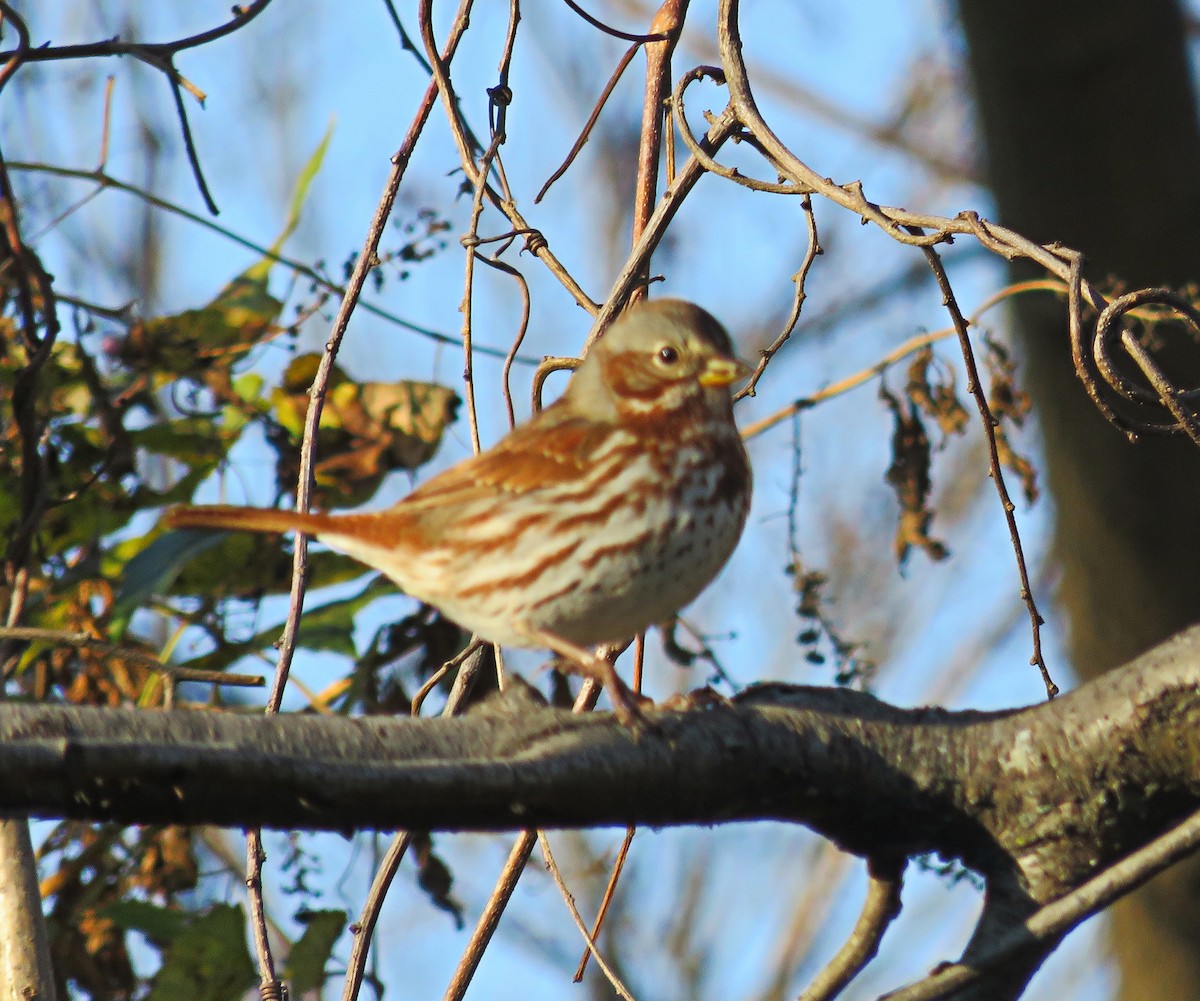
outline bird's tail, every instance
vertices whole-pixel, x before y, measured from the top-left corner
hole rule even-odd
[[[298,531],[317,535],[329,528],[332,520],[329,515],[282,510],[225,505],[172,507],[164,514],[163,522],[167,527],[179,529],[206,528],[275,533]]]

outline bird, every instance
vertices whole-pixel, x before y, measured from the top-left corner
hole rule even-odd
[[[386,575],[407,594],[434,607],[480,639],[502,646],[550,650],[570,669],[601,681],[619,718],[628,724],[642,715],[611,662],[592,652],[597,645],[623,642],[655,624],[669,621],[706,588],[727,562],[741,536],[749,510],[752,482],[750,462],[733,417],[732,384],[749,374],[723,325],[704,309],[684,300],[663,298],[630,306],[588,350],[560,398],[511,430],[493,446],[437,474],[388,509],[364,513],[316,513],[224,505],[181,506],[169,509],[163,517],[168,528],[304,533]]]

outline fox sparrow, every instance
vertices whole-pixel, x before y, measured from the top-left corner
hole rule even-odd
[[[304,532],[386,574],[410,595],[428,603],[485,640],[507,646],[549,649],[603,682],[618,713],[627,721],[635,712],[611,664],[585,648],[595,644],[620,641],[674,615],[709,584],[734,550],[747,516],[752,486],[748,459],[733,419],[729,385],[744,374],[725,329],[705,310],[684,301],[662,299],[631,308],[598,340],[575,372],[563,396],[487,450],[434,477],[387,511],[336,515],[227,506],[181,507],[166,512],[170,527]]]

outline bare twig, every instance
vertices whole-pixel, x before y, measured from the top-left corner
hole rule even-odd
[[[118,37],[98,42],[56,46],[40,46],[30,51],[27,62],[57,61],[83,58],[132,56],[161,70],[165,59],[185,50],[202,46],[239,30],[263,12],[271,0],[253,0],[249,3],[234,5],[232,9],[234,15],[229,21],[210,29],[172,41],[156,43],[136,42],[122,42]],[[0,52],[0,59],[7,59],[12,52]]]
[[[261,829],[256,828],[248,831],[246,837],[246,872],[245,881],[248,893],[249,922],[257,960],[260,979],[259,993],[264,999],[280,997],[281,983],[277,975],[270,942],[262,884],[262,867],[266,857],[262,844]]]
[[[4,64],[0,69],[0,91],[5,86],[22,64],[30,59],[32,52],[29,33],[26,23],[7,2],[0,2],[0,22],[11,24],[17,35],[17,47],[11,51],[0,53],[0,59],[4,59]]]
[[[704,165],[693,155],[684,164],[673,181],[662,194],[639,239],[635,244],[612,285],[602,307],[594,315],[593,327],[585,343],[585,350],[615,318],[624,307],[646,262],[661,241],[684,199],[705,172]],[[716,117],[701,145],[703,152],[710,156],[738,131],[738,124],[735,116],[728,110]]]
[[[1200,849],[1200,812],[1195,812],[1171,829],[1059,899],[1041,908],[1022,923],[996,939],[986,953],[973,957],[969,964],[948,964],[921,981],[886,995],[886,1001],[938,1001],[977,982],[1021,952],[1061,937],[1084,920],[1145,883],[1154,876]]]
[[[559,371],[574,371],[580,363],[580,359],[575,357],[549,356],[543,358],[536,371],[533,379],[531,404],[533,412],[538,412],[542,407],[542,398],[545,381],[553,373]]]
[[[793,416],[822,402],[868,383],[894,364],[930,345],[955,335],[955,328],[950,326],[915,336],[901,343],[873,364],[850,375],[837,380],[812,394],[798,399],[777,411],[742,428],[743,438],[748,440],[779,424]],[[968,318],[968,325],[974,325],[983,314],[1012,296],[1032,291],[1065,292],[1067,287],[1061,282],[1039,280],[1012,284],[986,298]]]
[[[9,161],[9,169],[95,182],[98,191],[110,188],[133,196],[158,209],[178,216],[213,232],[234,243],[282,265],[319,288],[344,298],[348,291],[347,286],[334,282],[312,266],[245,237],[230,229],[174,203],[151,194],[133,184],[122,181],[99,169],[87,170],[55,166],[25,161]],[[392,324],[440,343],[456,347],[462,346],[459,338],[412,322],[361,298],[355,306]],[[475,343],[475,351],[502,359],[506,353],[502,348]],[[534,359],[521,356],[516,361],[524,365],[536,364]],[[125,315],[117,310],[117,319],[124,319]],[[75,301],[63,296],[63,302]],[[88,305],[89,311],[99,311]]]
[[[343,987],[342,1001],[356,1001],[362,986],[368,952],[385,897],[398,871],[400,863],[413,842],[413,832],[401,831],[393,837],[383,858],[372,878],[372,883],[357,920],[351,929],[354,934]],[[473,639],[464,652],[446,664],[438,675],[455,666],[461,669],[443,711],[443,715],[454,715],[459,711],[468,692],[484,661],[484,645]],[[413,699],[413,715],[418,716],[422,695]]]
[[[587,944],[573,976],[573,982],[578,983],[582,982],[596,940],[615,895],[615,891],[629,854],[633,839],[636,833],[636,826],[628,826],[613,863],[607,884],[590,931],[585,933]]]
[[[988,449],[989,471],[1002,506],[1019,574],[1021,598],[1027,608],[1031,626],[1033,649],[1030,660],[1040,671],[1048,697],[1053,698],[1059,691],[1046,666],[1041,646],[1041,627],[1044,623],[1037,606],[1030,583],[1026,560],[1015,515],[1015,506],[1008,492],[996,440],[996,428],[998,421],[992,413],[979,374],[965,319],[960,310],[941,258],[933,247],[921,247],[922,252],[935,276],[943,297],[943,303],[950,314],[967,372],[967,390],[974,398],[980,417]]]
[[[452,670],[466,663],[470,657],[482,648],[483,644],[477,637],[472,636],[471,640],[463,650],[433,673],[413,696],[410,706],[411,715],[419,717],[424,702],[428,695],[448,674]]]
[[[530,856],[538,835],[536,831],[524,831],[519,835],[510,852],[504,867],[485,905],[470,939],[466,946],[444,995],[443,1001],[461,1001],[492,938]],[[572,709],[577,713],[589,712],[595,705],[603,688],[593,679],[586,679]]]
[[[337,351],[344,336],[353,310],[375,259],[379,244],[413,151],[436,101],[438,89],[433,82],[427,88],[400,148],[393,158],[393,166],[368,231],[363,250],[358,257],[311,387],[300,454],[300,466],[296,495],[296,510],[308,511],[314,483],[315,443],[325,396]],[[272,692],[266,707],[267,714],[278,711],[295,649],[306,584],[308,547],[306,536],[298,533],[294,548],[292,587],[289,596],[289,610],[283,633]],[[393,843],[389,851],[390,873],[377,874],[378,898],[369,900],[367,906],[376,908],[371,914],[370,927],[397,865],[408,845],[402,834]],[[442,66],[451,60],[465,29],[470,0],[464,0],[446,45]],[[356,997],[361,981],[361,965],[356,974],[352,968],[346,979],[346,997]],[[360,934],[363,961],[370,938],[368,931]],[[265,938],[265,926],[258,921],[255,932],[256,938]],[[251,886],[252,898],[256,890],[261,895],[261,887]],[[254,830],[249,838],[258,838],[259,832]]]
[[[1194,333],[1200,331],[1200,312],[1184,297],[1165,287],[1139,290],[1117,297],[1101,313],[1097,321],[1093,344],[1093,352],[1096,364],[1107,383],[1125,399],[1135,403],[1165,405],[1175,420],[1168,423],[1127,421],[1133,430],[1144,433],[1173,434],[1182,431],[1200,445],[1200,424],[1197,420],[1195,406],[1200,397],[1200,391],[1180,392],[1173,387],[1142,345],[1121,323],[1125,316],[1139,310],[1145,313],[1150,307],[1164,307],[1169,313],[1182,317]],[[1118,341],[1139,367],[1153,388],[1153,393],[1124,376],[1117,368],[1111,357],[1113,347]],[[1192,409],[1184,409],[1187,403]]]
[[[136,661],[153,670],[167,675],[177,682],[183,681],[215,684],[230,687],[263,687],[266,681],[262,676],[185,668],[163,662],[151,655],[136,649],[115,645],[88,633],[30,627],[0,627],[0,639],[40,642],[78,647],[96,647],[108,655]]]
[[[662,40],[646,44],[647,66],[639,141],[632,224],[632,243],[636,245],[648,223],[657,197],[659,165],[661,159],[664,116],[664,102],[670,92],[670,61],[686,16],[689,0],[664,0],[652,21],[651,32],[667,36]],[[645,255],[628,302],[633,303],[646,294],[650,257]]]
[[[187,159],[199,192],[209,212],[213,215],[219,215],[219,210],[204,177],[181,92],[181,86],[173,73],[169,75],[171,92]]]
[[[504,198],[487,183],[485,175],[481,176],[474,160],[472,143],[449,74],[446,60],[438,54],[432,28],[432,0],[421,0],[418,10],[419,25],[426,56],[430,63],[437,92],[441,95],[443,106],[459,153],[460,161],[468,184],[481,187],[485,197],[507,217],[515,230],[529,233],[525,247],[541,261],[577,301],[591,312],[595,312],[595,304],[586,294],[566,268],[551,251],[544,236],[528,224],[513,200]],[[457,30],[461,22],[457,18],[454,24]]]
[[[444,1001],[461,1001],[491,940],[519,879],[527,864],[537,839],[536,831],[525,831],[520,834],[512,847],[495,886],[487,902],[443,996]]]
[[[795,288],[792,307],[781,331],[769,346],[760,352],[760,358],[746,385],[734,395],[735,402],[745,396],[754,396],[757,384],[771,360],[787,341],[799,320],[803,304],[806,298],[806,285],[807,277],[817,257],[823,253],[810,197],[805,193],[801,201],[808,228],[808,246],[800,267],[792,277]]]
[[[566,885],[552,853],[546,833],[538,830],[538,838],[547,867],[571,915],[572,919],[585,941],[588,952],[594,957],[616,994],[627,1001],[635,1001],[632,995],[597,949],[594,941],[582,919],[572,895]]]
[[[664,40],[666,37],[665,33],[654,33],[642,35],[623,31],[607,24],[592,16],[573,0],[564,0],[567,6],[580,17],[596,28],[614,37],[640,44]]]
[[[510,429],[516,425],[516,416],[511,389],[511,370],[528,330],[532,307],[528,282],[518,269],[496,256],[477,255],[479,260],[485,264],[512,277],[518,287],[522,305],[521,317],[516,334],[505,357],[501,373],[501,384]]]
[[[131,56],[164,73],[170,86],[189,164],[206,207],[215,216],[218,212],[203,176],[180,91],[185,88],[202,104],[205,98],[203,92],[180,74],[174,64],[174,59],[179,52],[206,44],[240,29],[256,18],[271,0],[254,0],[244,5],[234,5],[232,18],[223,24],[188,37],[164,43],[124,43],[116,39],[96,43],[62,46],[46,46],[22,52],[23,61],[45,61],[114,56]],[[8,53],[0,53],[0,58],[5,58]],[[0,87],[5,78],[0,74]]]
[[[550,176],[534,197],[534,204],[538,204],[548,192],[552,185],[565,174],[586,143],[609,97],[640,46],[640,42],[631,46],[622,56],[601,93],[581,132],[562,163]]]
[[[799,997],[799,1001],[830,1001],[842,991],[876,954],[883,935],[901,909],[900,894],[904,861],[873,862],[869,866],[869,882],[867,896],[858,919],[847,940]]]

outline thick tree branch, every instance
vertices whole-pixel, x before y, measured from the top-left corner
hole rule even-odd
[[[1193,627],[1126,666],[1051,702],[997,714],[897,708],[855,691],[766,684],[750,689],[732,703],[697,703],[649,713],[650,725],[633,732],[608,714],[579,715],[547,707],[530,688],[517,684],[466,716],[434,719],[346,718],[310,715],[247,716],[209,712],[121,710],[9,703],[0,705],[0,816],[50,816],[128,822],[333,829],[392,828],[456,830],[694,824],[771,818],[803,823],[850,851],[892,869],[913,855],[934,851],[983,873],[987,887],[984,910],[962,960],[971,968],[1021,949],[960,996],[1016,997],[1044,957],[1085,913],[1068,894],[1100,886],[1107,902],[1141,882],[1154,867],[1131,855],[1200,807],[1200,627]],[[1057,900],[1066,917],[1042,921]],[[1160,864],[1190,850],[1187,841]]]
[[[1187,631],[1124,668],[1050,703],[997,714],[899,709],[854,691],[759,685],[730,705],[652,713],[653,728],[632,732],[605,714],[579,716],[543,706],[521,687],[461,719],[351,719],[293,715],[270,719],[204,712],[162,712],[20,704],[0,705],[0,812],[6,815],[335,829],[411,827],[442,830],[688,824],[772,818],[804,823],[862,857],[897,857],[932,851],[959,858],[1032,906],[1058,898],[1200,805],[1200,695],[1200,628]]]

